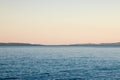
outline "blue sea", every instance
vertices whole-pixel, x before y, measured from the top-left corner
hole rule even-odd
[[[0,80],[120,80],[120,47],[89,47],[71,46],[27,46],[6,46],[2,47],[1,45],[0,50]]]

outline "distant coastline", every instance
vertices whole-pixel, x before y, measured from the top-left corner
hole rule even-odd
[[[61,45],[48,45],[38,44],[24,43],[0,43],[0,46],[120,46],[120,42],[115,42],[117,43],[102,43],[96,44],[92,43],[84,44],[75,44]]]
[[[0,46],[44,46],[40,44],[35,44],[27,43],[0,43]]]

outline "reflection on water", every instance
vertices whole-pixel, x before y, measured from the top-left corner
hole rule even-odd
[[[91,47],[93,48],[81,47],[38,47],[0,47],[0,80],[120,80],[120,48],[97,48]]]

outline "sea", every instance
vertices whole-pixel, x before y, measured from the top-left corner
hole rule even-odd
[[[99,47],[87,46],[89,47],[81,46],[0,46],[0,80],[120,80],[120,47]]]

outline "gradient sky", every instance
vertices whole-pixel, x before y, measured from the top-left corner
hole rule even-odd
[[[81,43],[94,43],[115,42],[119,42],[120,40],[120,0],[0,0],[0,42],[25,42],[30,43],[51,44],[62,44]]]

